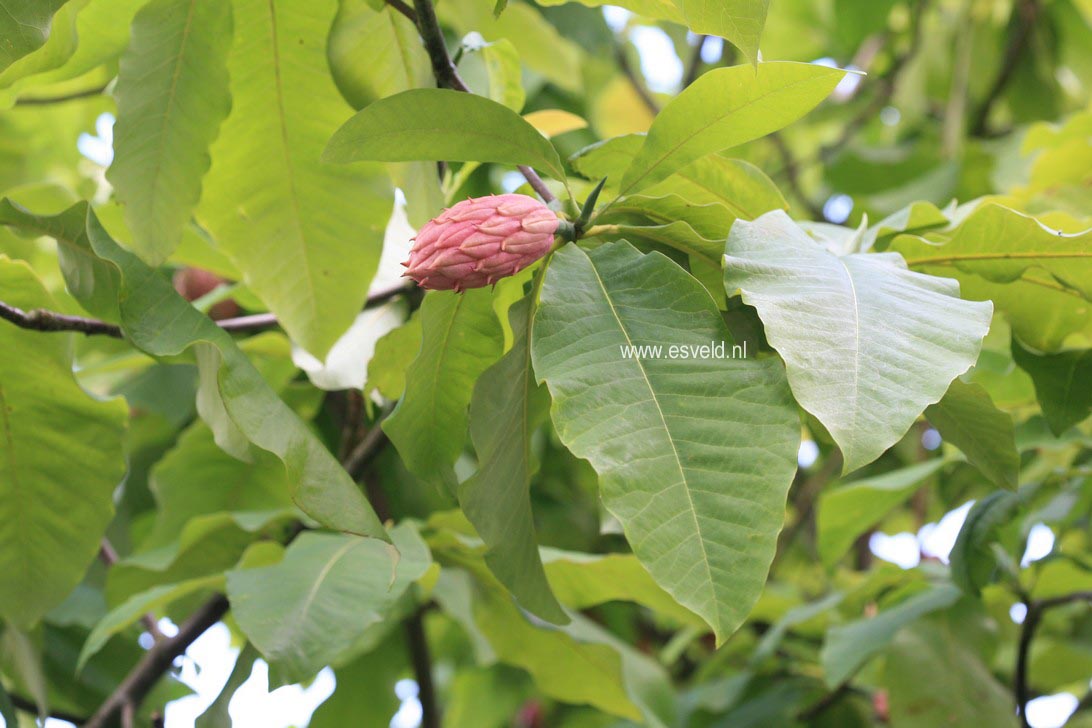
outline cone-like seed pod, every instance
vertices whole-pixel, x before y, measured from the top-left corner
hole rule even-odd
[[[559,226],[559,219],[548,207],[533,198],[516,194],[505,194],[465,200],[446,210],[421,228],[411,250],[404,275],[412,278],[423,288],[435,290],[463,290],[491,285],[499,279],[514,274],[543,257],[550,249]]]

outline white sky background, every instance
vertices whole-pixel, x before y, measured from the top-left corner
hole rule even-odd
[[[250,677],[235,694],[229,709],[234,728],[287,728],[306,725],[314,709],[333,692],[336,682],[333,672],[327,668],[306,688],[288,685],[270,693],[267,688],[267,664],[258,659]],[[181,663],[181,678],[196,694],[167,705],[166,728],[189,728],[221,691],[234,666],[239,651],[231,647],[229,630],[219,623],[192,644]],[[922,554],[946,561],[971,502],[945,515],[939,523],[928,524],[916,533],[873,534],[869,545],[875,556],[908,569],[918,565]],[[675,93],[685,71],[667,34],[657,28],[641,27],[630,28],[630,37],[641,54],[641,68],[652,91]],[[1060,728],[1076,707],[1078,698],[1067,693],[1034,699],[1028,706],[1028,720],[1034,728]],[[105,113],[96,126],[98,136],[84,135],[78,143],[84,156],[106,167],[112,158],[112,116]],[[416,698],[416,685],[407,679],[398,684],[396,692],[403,701],[402,708],[392,721],[392,728],[412,728],[420,722],[420,706]],[[1024,565],[1049,554],[1055,537],[1046,525],[1038,524],[1031,530]],[[838,194],[828,201],[824,211],[833,222],[845,221],[852,209],[852,199]],[[606,6],[602,10],[609,25],[617,31],[624,29],[632,14],[621,8]],[[799,459],[802,468],[814,463],[819,449],[810,441],[802,443]],[[710,39],[702,53],[708,62],[720,57],[720,39]],[[884,109],[884,123],[898,123],[898,109]],[[929,430],[925,444],[931,450],[939,446],[939,437]],[[71,724],[53,719],[46,721],[45,728],[68,728]],[[1013,607],[1012,620],[1021,622],[1024,615],[1020,609]],[[848,84],[858,84],[859,76],[849,76]],[[830,59],[817,59],[825,65],[834,65]],[[173,625],[166,621],[163,628],[173,631]],[[843,92],[853,90],[847,85]]]

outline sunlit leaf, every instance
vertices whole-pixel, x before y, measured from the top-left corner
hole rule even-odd
[[[722,344],[731,348],[731,338],[711,299],[698,282],[661,254],[642,255],[624,240],[589,251],[568,245],[552,257],[535,322],[532,352],[536,376],[547,383],[553,397],[552,418],[561,439],[575,455],[588,459],[599,474],[603,502],[620,520],[635,554],[673,598],[707,620],[721,642],[737,628],[761,592],[783,516],[785,495],[794,471],[799,432],[780,363],[774,359],[688,358],[628,358],[622,350],[632,345],[696,347]]]
[[[62,601],[77,584],[95,555],[114,510],[112,494],[124,476],[126,466],[122,445],[128,411],[123,400],[99,401],[82,390],[73,378],[71,335],[27,331],[3,321],[0,330],[0,430],[0,616],[26,627]],[[0,256],[0,287],[6,304],[25,309],[54,308],[55,304],[27,265]],[[74,478],[70,467],[78,461],[80,476]]]
[[[781,211],[774,211],[752,222],[736,221],[729,238],[724,259],[727,292],[740,289],[744,302],[755,307],[765,326],[766,337],[786,362],[789,381],[798,402],[824,424],[841,448],[848,472],[872,461],[903,436],[925,407],[940,400],[953,379],[974,364],[991,320],[992,305],[960,300],[957,282],[908,271],[899,256],[890,254],[858,254],[838,257],[810,238]]]

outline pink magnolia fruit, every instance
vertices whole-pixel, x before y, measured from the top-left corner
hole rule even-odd
[[[505,194],[469,199],[458,203],[423,226],[415,239],[404,274],[426,289],[459,291],[491,285],[501,278],[512,275],[545,256],[550,249],[559,226],[559,218],[544,204],[530,197],[516,194]]]

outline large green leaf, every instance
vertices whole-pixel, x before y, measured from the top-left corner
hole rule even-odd
[[[251,445],[279,457],[287,471],[290,493],[299,507],[325,525],[344,531],[386,539],[385,530],[356,484],[303,422],[281,401],[229,335],[175,292],[171,283],[111,239],[84,202],[55,217],[35,217],[4,200],[0,202],[0,222],[57,239],[68,288],[86,308],[93,295],[120,301],[120,319],[128,340],[143,352],[156,357],[174,357],[193,347],[201,375],[197,409],[216,434],[217,443],[238,457],[250,459]]]
[[[327,51],[332,75],[340,91],[354,109],[360,109],[379,99],[413,88],[431,86],[434,82],[429,59],[414,24],[390,5],[375,9],[368,0],[341,0],[337,16],[331,29]]]
[[[369,0],[343,0],[331,30],[327,50],[331,73],[341,93],[353,108],[358,110],[381,98],[417,87],[431,87],[435,84],[429,59],[414,24],[390,5],[374,8]],[[419,162],[393,163],[388,166],[395,184],[405,193],[407,213],[412,224],[419,227],[436,215],[444,201],[434,160]]]
[[[745,65],[713,70],[703,75],[662,109],[653,123],[642,147],[625,173],[620,192],[624,194],[635,192],[656,183],[701,157],[759,138],[791,124],[815,107],[829,94],[844,75],[844,71],[824,66],[786,62],[760,63],[757,68]]]
[[[942,458],[931,460],[848,483],[843,486],[824,491],[819,497],[817,526],[818,530],[817,546],[822,563],[828,568],[833,567],[859,536],[870,529],[893,509],[912,495],[926,479],[938,471],[946,463]]]
[[[843,451],[847,472],[869,463],[900,439],[927,406],[940,400],[953,379],[975,363],[992,315],[992,305],[960,300],[957,282],[908,271],[899,256],[890,254],[856,254],[838,257],[807,236],[783,211],[773,211],[752,222],[737,221],[727,242],[724,277],[727,291],[741,290],[743,301],[755,307],[764,324],[768,340],[786,362],[789,381],[797,401],[823,423]]]
[[[389,547],[376,540],[336,534],[304,533],[293,542],[280,563],[266,567],[228,572],[227,585],[233,614],[248,639],[291,680],[305,680],[343,653],[371,625],[381,622],[407,588],[424,573],[431,562],[428,550],[413,526],[403,524],[390,531],[399,553],[397,560]]]
[[[126,219],[133,236],[134,250],[152,265],[164,261],[176,247],[200,197],[201,180],[211,164],[208,149],[231,105],[226,62],[232,39],[231,4],[219,0],[152,0],[134,18],[131,41],[121,61],[115,93],[118,104],[117,121],[114,127],[114,160],[107,174],[119,201],[125,205]]]
[[[322,146],[350,111],[331,80],[325,53],[326,37],[336,9],[336,0],[320,0],[306,5],[240,0],[234,4],[235,40],[228,63],[231,82],[232,110],[212,148],[212,167],[206,178],[199,216],[220,247],[236,263],[249,287],[270,307],[293,340],[322,361],[331,345],[348,329],[364,302],[381,253],[383,232],[392,207],[392,192],[386,173],[377,164],[342,167],[321,162]]]
[[[1012,352],[1015,363],[1030,375],[1035,387],[1036,396],[1052,433],[1058,435],[1088,417],[1092,409],[1092,349],[1062,351],[1055,354],[1037,354],[1027,349],[1014,339],[1012,345]]]
[[[47,41],[53,14],[68,0],[0,0],[0,72],[16,60],[41,47]]]
[[[549,141],[517,113],[499,103],[477,95],[444,89],[413,89],[372,103],[347,121],[330,140],[323,155],[324,160],[343,163],[365,160],[382,161],[438,160],[491,162],[528,165],[548,172],[557,179],[565,178],[558,154]]]
[[[501,326],[493,311],[490,290],[475,289],[459,294],[445,291],[428,293],[420,310],[423,337],[420,351],[406,373],[405,393],[393,413],[383,422],[383,428],[399,452],[408,469],[419,477],[445,485],[454,490],[456,483],[453,465],[465,446],[468,418],[467,412],[475,380],[500,355],[503,338]]]
[[[599,474],[602,497],[607,508],[619,518],[635,554],[668,593],[707,621],[721,643],[744,619],[763,587],[783,517],[785,496],[795,469],[800,426],[777,359],[687,358],[627,358],[627,346],[695,347],[724,345],[731,353],[731,338],[711,298],[697,281],[660,253],[642,255],[624,240],[587,251],[570,244],[555,254],[548,271],[534,325],[532,354],[536,375],[547,383],[553,398],[552,417],[560,438],[576,456],[588,459]]]
[[[544,388],[536,382],[531,368],[530,341],[535,302],[528,296],[512,306],[509,314],[514,337],[512,348],[477,379],[470,404],[470,434],[479,459],[479,471],[457,487],[460,506],[486,545],[485,561],[496,576],[519,600],[524,607],[543,619],[562,624],[570,621],[551,592],[538,551],[529,490],[531,476],[537,467],[531,451],[531,436],[548,414],[548,396]]]
[[[72,374],[71,336],[27,331],[3,321],[0,325],[0,457],[0,617],[28,626],[61,601],[78,583],[98,551],[100,540],[113,514],[112,494],[126,472],[122,443],[128,411],[123,400],[98,401],[80,388]],[[27,265],[0,256],[0,285],[5,303],[24,309],[52,308],[56,305]],[[78,463],[80,475],[73,477],[72,466]]]
[[[674,0],[685,15],[687,25],[692,32],[719,36],[726,39],[741,50],[746,58],[753,63],[757,63],[760,37],[765,23],[770,0]]]
[[[887,654],[883,683],[889,687],[890,724],[904,728],[936,728],[940,726],[962,726],[979,725],[1003,728],[1017,725],[1010,692],[997,682],[989,666],[982,661],[950,626],[927,621],[902,631],[895,639]]]
[[[980,385],[955,379],[942,399],[926,409],[925,415],[945,440],[958,447],[976,467],[996,485],[1012,489],[1017,488],[1020,463],[1020,457],[1015,445],[1015,430],[1012,417],[995,406],[987,391]]]
[[[891,249],[902,253],[911,268],[933,274],[954,276],[964,284],[964,294],[970,297],[993,300],[998,310],[1004,313],[1021,340],[1045,352],[1060,349],[1069,334],[1078,332],[1092,336],[1092,318],[1087,314],[1092,296],[1092,230],[1069,234],[1050,228],[1032,217],[992,202],[980,205],[963,218],[954,229],[928,233],[923,237],[902,234],[892,242]]]
[[[902,629],[930,613],[949,607],[957,602],[963,593],[958,588],[950,584],[942,584],[922,591],[892,607],[881,611],[878,615],[835,627],[828,631],[820,656],[827,686],[835,687],[849,678],[870,659],[885,649]]]

